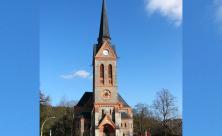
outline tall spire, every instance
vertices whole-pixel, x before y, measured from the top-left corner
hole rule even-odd
[[[102,10],[100,23],[100,27],[98,41],[100,43],[104,40],[111,40],[109,32],[108,21],[108,19],[106,9],[106,0],[103,0],[102,6]]]

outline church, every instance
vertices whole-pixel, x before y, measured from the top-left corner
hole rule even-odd
[[[93,54],[92,58],[93,72],[93,92],[85,92],[77,104],[74,108],[75,113],[74,116],[74,122],[75,136],[133,136],[133,116],[132,109],[118,92],[117,75],[117,60],[118,56],[114,45],[112,45],[109,30],[108,24],[108,20],[106,8],[106,2],[107,1],[103,0],[99,34],[98,39],[98,43],[93,46]]]

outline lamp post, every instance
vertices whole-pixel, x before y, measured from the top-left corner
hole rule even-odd
[[[49,119],[53,119],[57,117],[50,117],[46,119],[41,126],[41,136],[43,135],[43,129],[44,125]]]

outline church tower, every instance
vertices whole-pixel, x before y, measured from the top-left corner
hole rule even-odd
[[[74,123],[75,129],[75,136],[129,136],[133,135],[133,116],[131,107],[125,102],[118,92],[117,79],[117,55],[115,47],[111,42],[111,37],[109,32],[108,19],[106,5],[106,0],[103,0],[102,5],[102,10],[100,23],[99,34],[97,41],[99,41],[93,47],[93,92],[86,92],[82,97],[78,103],[74,108],[75,112],[75,119]]]
[[[117,55],[115,49],[115,48],[111,43],[111,38],[109,33],[108,20],[106,9],[106,5],[105,0],[103,0],[101,17],[99,35],[98,40],[98,44],[94,45],[93,60],[93,88],[95,104],[104,103],[115,104],[117,101],[117,96],[118,92],[117,90],[116,71],[116,67]]]

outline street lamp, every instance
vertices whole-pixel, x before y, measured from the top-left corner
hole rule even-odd
[[[43,123],[41,127],[41,136],[43,135],[43,129],[44,125],[49,119],[53,119],[57,117],[50,117],[46,119]]]

